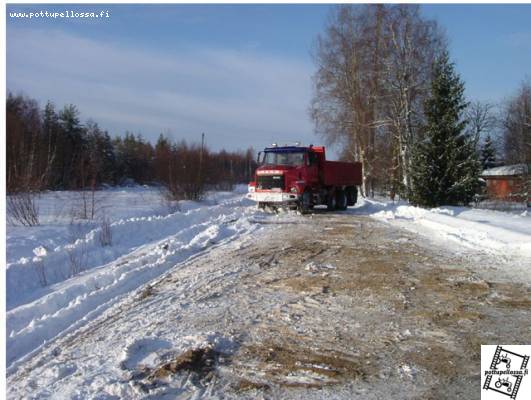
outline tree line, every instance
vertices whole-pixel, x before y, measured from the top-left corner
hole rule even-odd
[[[49,102],[41,109],[37,101],[24,95],[8,93],[6,107],[6,184],[8,193],[35,192],[43,190],[95,190],[104,185],[118,185],[130,181],[142,184],[157,183],[165,185],[174,198],[200,199],[205,188],[229,189],[236,183],[249,182],[255,167],[254,151],[250,148],[245,151],[211,151],[205,145],[183,141],[175,142],[161,134],[154,145],[141,136],[126,132],[124,136],[111,137],[107,131],[102,129],[92,120],[82,125],[77,107],[71,104],[57,110],[53,103]]]
[[[314,94],[310,110],[317,130],[328,143],[341,146],[343,159],[361,161],[363,165],[363,194],[371,196],[377,191],[399,195],[421,205],[450,204],[466,204],[478,190],[479,175],[482,169],[506,163],[531,163],[531,84],[524,82],[518,92],[499,107],[487,103],[467,101],[464,94],[464,84],[457,73],[449,55],[446,37],[436,21],[424,18],[418,5],[369,4],[336,6],[323,33],[317,37],[314,53],[317,70],[314,76]]]

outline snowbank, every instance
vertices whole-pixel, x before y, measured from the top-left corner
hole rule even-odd
[[[456,243],[469,248],[498,255],[531,257],[531,214],[527,211],[516,213],[458,207],[442,207],[430,209],[424,209],[412,206],[402,202],[397,203],[362,199],[352,211],[354,213],[367,213],[374,218],[397,225],[420,234]]]
[[[79,273],[108,263],[144,244],[156,241],[189,227],[224,214],[233,206],[239,204],[240,199],[235,193],[225,192],[210,193],[205,202],[182,201],[179,205],[180,211],[175,212],[163,201],[160,191],[156,188],[138,187],[114,189],[97,192],[97,217],[93,220],[85,220],[73,219],[74,213],[79,210],[80,192],[49,192],[42,195],[38,202],[41,225],[33,227],[7,226],[7,265],[6,278],[8,310],[38,298],[54,290],[53,285],[64,281]],[[98,220],[104,215],[109,221],[112,238],[112,245],[103,247],[100,243],[101,224]],[[223,205],[224,200],[229,200],[228,207],[209,208],[204,206]]]
[[[204,250],[260,228],[251,218],[259,211],[238,193],[214,193],[203,203],[181,202],[180,211],[160,216],[160,202],[153,204],[145,204],[142,196],[138,209],[133,206],[140,196],[147,195],[153,202],[156,196],[152,193],[125,190],[119,193],[120,201],[115,198],[113,210],[107,214],[116,219],[110,223],[113,238],[111,246],[102,247],[98,240],[99,227],[90,230],[71,243],[61,235],[53,236],[55,232],[66,228],[55,220],[56,226],[26,227],[8,228],[7,246],[12,262],[8,263],[6,274],[8,311],[6,316],[7,332],[7,366],[30,354],[52,338],[72,331],[99,315],[127,294],[164,273],[177,264]],[[83,272],[71,277],[72,257],[76,257],[77,262],[83,262]],[[44,269],[49,285],[43,288],[38,278],[39,267]],[[50,243],[36,245],[42,237],[34,232],[48,231]],[[30,244],[19,245],[19,240],[24,234]]]

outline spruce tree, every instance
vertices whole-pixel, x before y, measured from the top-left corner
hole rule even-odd
[[[492,168],[496,166],[496,151],[490,135],[487,136],[481,150],[481,161],[483,169],[487,169]]]
[[[423,132],[425,136],[418,142],[413,150],[412,171],[412,187],[411,200],[413,204],[429,207],[444,205],[468,204],[472,199],[478,188],[479,183],[480,163],[472,138],[465,132],[466,120],[462,117],[467,106],[464,96],[464,85],[455,71],[453,63],[449,62],[449,54],[445,51],[438,59],[434,65],[430,96],[424,104],[424,110],[426,121]]]

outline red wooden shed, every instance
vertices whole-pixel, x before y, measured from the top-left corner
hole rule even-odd
[[[531,181],[530,168],[525,164],[510,165],[497,167],[482,171],[482,177],[486,182],[486,189],[488,198],[492,200],[497,200],[517,202],[524,202],[531,203]]]

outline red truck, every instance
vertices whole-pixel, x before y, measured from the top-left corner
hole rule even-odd
[[[328,210],[343,210],[357,202],[357,186],[362,184],[362,170],[361,163],[357,162],[352,163],[326,160],[325,148],[321,146],[285,146],[281,147],[273,145],[260,152],[258,158],[259,166],[255,173],[255,180],[249,183],[247,198],[256,201],[261,209],[267,206],[274,208],[285,207],[293,209],[299,209],[303,214],[309,211],[316,205],[326,205]]]

